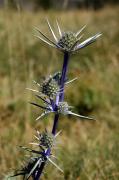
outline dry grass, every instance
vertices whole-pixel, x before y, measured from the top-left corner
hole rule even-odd
[[[118,59],[119,57],[118,45],[119,47],[119,24],[118,17],[119,7],[113,9],[108,8],[98,12],[84,11],[54,12],[54,11],[34,13],[22,12],[11,12],[6,9],[0,12],[0,86],[1,84],[0,93],[0,158],[1,166],[0,179],[4,179],[4,174],[11,172],[11,168],[17,168],[19,163],[22,158],[22,154],[17,147],[19,145],[27,145],[33,138],[34,129],[37,127],[40,131],[46,126],[51,130],[52,122],[52,116],[43,122],[36,123],[34,119],[39,114],[38,109],[32,107],[26,102],[33,100],[32,93],[25,90],[26,87],[33,87],[32,80],[34,79],[39,80],[45,75],[54,72],[60,68],[62,64],[62,54],[53,49],[51,49],[32,36],[34,26],[39,26],[44,32],[48,33],[47,27],[44,20],[46,16],[54,23],[56,18],[60,19],[62,28],[74,30],[76,31],[85,24],[88,24],[84,37],[86,37],[100,31],[103,32],[103,36],[99,41],[72,57],[69,68],[69,76],[71,77],[80,76],[79,80],[67,88],[66,98],[70,104],[76,105],[76,111],[81,113],[88,114],[95,117],[99,120],[95,123],[91,122],[81,122],[77,119],[60,118],[59,129],[63,130],[61,138],[61,147],[57,153],[64,169],[64,175],[60,174],[54,167],[48,167],[47,172],[44,179],[79,180],[118,180],[119,178],[119,124],[118,122],[119,112],[118,108],[119,104],[119,69],[118,71],[119,63]]]

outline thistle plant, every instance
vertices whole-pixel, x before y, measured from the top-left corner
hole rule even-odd
[[[36,133],[38,134],[34,136],[37,141],[30,143],[37,148],[32,149],[25,147],[20,147],[25,151],[29,153],[28,159],[27,160],[20,169],[15,172],[14,176],[22,175],[23,179],[27,179],[31,178],[34,180],[39,180],[44,172],[44,168],[49,162],[55,166],[59,170],[62,172],[64,171],[56,164],[55,159],[55,155],[53,154],[53,150],[57,144],[57,137],[61,131],[57,132],[58,125],[59,121],[59,117],[62,115],[65,116],[69,115],[78,117],[80,121],[81,120],[95,120],[94,118],[81,115],[74,112],[73,107],[68,104],[64,99],[64,95],[65,95],[64,91],[65,87],[77,79],[77,77],[69,81],[67,75],[69,60],[71,55],[83,48],[96,41],[102,34],[98,33],[82,42],[81,41],[82,36],[83,38],[82,32],[86,26],[82,27],[79,31],[75,33],[70,31],[63,32],[60,27],[57,21],[56,22],[57,29],[59,34],[59,37],[56,36],[48,20],[47,21],[48,26],[54,40],[48,38],[39,28],[35,28],[37,32],[35,36],[48,45],[57,49],[62,52],[64,57],[61,71],[55,73],[47,77],[39,83],[35,81],[32,82],[36,84],[36,89],[26,88],[31,91],[32,91],[39,100],[41,100],[42,104],[39,104],[32,102],[29,103],[39,108],[43,111],[36,119],[40,122],[45,116],[51,113],[54,114],[53,126],[51,132],[45,131],[41,133],[37,130]]]

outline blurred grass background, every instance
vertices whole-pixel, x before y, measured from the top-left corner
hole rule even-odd
[[[29,87],[34,88],[32,80],[40,81],[41,78],[49,74],[51,74],[61,69],[63,58],[62,54],[56,50],[49,47],[33,36],[34,32],[34,26],[40,27],[41,30],[50,36],[45,19],[47,17],[55,28],[55,20],[58,19],[61,26],[62,30],[69,30],[78,31],[83,25],[88,24],[85,30],[84,39],[98,32],[102,32],[103,36],[95,43],[77,53],[71,57],[68,74],[70,79],[79,76],[78,81],[69,85],[66,89],[66,94],[65,98],[71,105],[75,106],[75,112],[86,115],[92,116],[96,118],[98,122],[79,121],[79,119],[62,117],[60,118],[59,129],[63,129],[62,134],[59,138],[61,144],[57,154],[60,166],[64,169],[64,175],[59,172],[52,166],[48,166],[43,179],[70,180],[119,180],[119,91],[119,20],[118,16],[119,12],[119,6],[113,8],[107,7],[99,11],[83,10],[57,11],[53,10],[36,12],[38,13],[19,11],[12,11],[7,8],[0,10],[0,165],[0,179],[6,179],[4,176],[20,166],[20,162],[23,158],[23,154],[18,147],[20,145],[27,146],[33,139],[36,127],[41,131],[46,127],[51,131],[53,115],[46,117],[44,121],[35,122],[35,118],[40,114],[39,109],[33,107],[27,102],[35,100],[32,93],[24,88]]]

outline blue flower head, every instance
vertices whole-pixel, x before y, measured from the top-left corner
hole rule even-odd
[[[53,40],[49,38],[43,33],[42,32],[39,28],[35,28],[39,34],[34,36],[38,37],[41,41],[42,41],[49,45],[62,51],[62,52],[66,52],[71,53],[76,52],[81,49],[96,41],[96,39],[100,37],[102,35],[101,33],[97,33],[97,34],[81,42],[81,38],[83,37],[82,32],[86,26],[83,26],[79,31],[75,33],[70,31],[62,32],[62,31],[57,21],[56,22],[57,28],[59,33],[59,37],[56,37],[55,33],[54,33],[53,29],[50,24],[48,20],[47,19],[47,23],[52,35],[54,39],[55,40]]]

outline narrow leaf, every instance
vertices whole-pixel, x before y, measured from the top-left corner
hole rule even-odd
[[[59,25],[57,19],[56,21],[57,26],[59,33],[60,37],[62,37],[62,33]]]
[[[47,23],[52,34],[56,42],[58,42],[58,40],[50,24],[48,20],[49,19],[46,19]]]
[[[35,120],[37,121],[38,120],[47,114],[51,113],[53,111],[47,111],[43,113]]]
[[[40,39],[40,40],[53,47],[57,47],[56,46],[50,43],[39,36],[35,35],[34,36],[36,37]]]
[[[78,77],[75,78],[65,83],[65,85],[66,85],[73,82],[74,81],[78,79]]]
[[[43,101],[49,105],[50,105],[52,104],[40,96],[36,94],[35,96]]]
[[[41,108],[47,110],[51,111],[50,110],[50,109],[46,107],[42,106],[32,102],[29,102],[30,104]]]
[[[40,162],[40,159],[38,159],[38,160],[33,167],[27,177],[28,180],[29,178],[32,174]]]
[[[51,40],[45,35],[37,28],[35,28],[41,35],[47,39],[50,43],[54,44],[55,47],[58,47],[56,43],[55,43]]]
[[[96,120],[93,118],[89,117],[77,114],[70,111],[69,110],[69,114],[72,115],[76,116],[80,118],[91,120]]]
[[[63,173],[63,170],[56,164],[48,157],[46,158],[59,170]]]
[[[76,38],[86,27],[86,25],[84,25],[76,34]]]
[[[33,89],[27,88],[26,89],[28,90],[39,93],[39,91]]]
[[[76,50],[78,50],[87,46],[92,43],[96,41],[96,39],[100,37],[102,34],[99,33],[97,34],[96,35],[89,38],[78,45],[77,44]]]
[[[55,137],[56,137],[63,131],[61,130],[57,133],[56,133]]]

